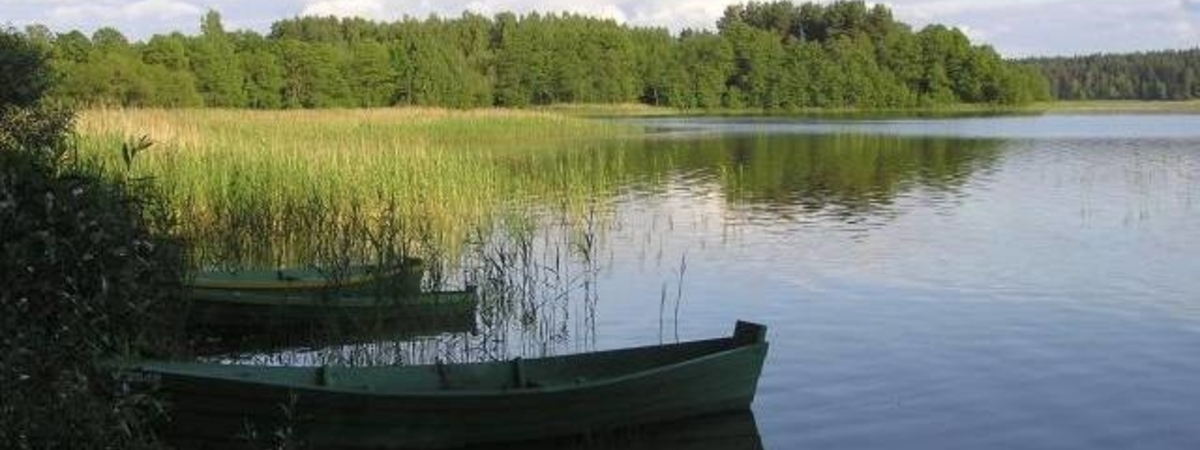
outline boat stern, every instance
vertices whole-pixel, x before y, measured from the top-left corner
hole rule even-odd
[[[733,339],[739,346],[746,346],[756,344],[765,343],[767,328],[765,325],[743,321],[737,321],[735,327]]]

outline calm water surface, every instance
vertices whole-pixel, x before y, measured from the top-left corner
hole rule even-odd
[[[1200,449],[1200,115],[1053,115],[965,119],[832,121],[792,119],[654,119],[639,121],[653,130],[646,139],[594,151],[626,169],[615,194],[597,201],[607,211],[594,252],[600,268],[588,287],[593,299],[583,320],[575,307],[563,310],[567,350],[629,346],[728,335],[737,319],[767,323],[772,346],[754,405],[754,422],[765,448]]]
[[[596,333],[599,348],[682,338],[727,334],[736,318],[768,323],[772,347],[753,409],[765,448],[1119,448],[1200,449],[1200,115],[1053,116],[826,122],[782,119],[662,119],[645,121],[659,132],[638,151],[670,168],[651,172],[649,189],[632,182],[618,202],[618,226],[606,240],[610,263],[600,278]],[[659,316],[666,284],[666,318]],[[681,286],[678,321],[673,307]]]

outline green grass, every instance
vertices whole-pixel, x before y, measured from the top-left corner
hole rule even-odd
[[[566,104],[557,104],[540,107],[536,110],[580,117],[642,117],[675,116],[687,114],[687,110],[662,106],[655,106],[639,103],[605,104],[587,104],[570,103]]]
[[[727,108],[683,109],[636,104],[565,104],[545,106],[539,110],[579,117],[652,117],[675,116],[773,116],[830,117],[842,118],[851,117],[916,117],[991,114],[1008,114],[1037,113],[1047,109],[1047,104],[1019,105],[975,104],[953,104],[924,107],[898,108],[857,108],[853,107],[823,108],[816,107],[786,110],[753,108]]]
[[[600,104],[572,104],[547,106],[542,110],[582,117],[644,117],[667,116],[793,116],[816,117],[893,117],[897,116],[926,117],[965,115],[1071,113],[1191,113],[1200,112],[1200,100],[1171,101],[1115,100],[1076,100],[1040,102],[1024,105],[972,104],[955,104],[908,108],[807,108],[792,110],[766,110],[755,108],[742,108],[682,109],[635,104],[604,105]]]
[[[132,137],[148,135],[156,144],[135,157],[126,176],[152,178],[166,193],[184,235],[194,240],[201,264],[271,265],[311,260],[313,254],[324,252],[313,235],[329,241],[346,232],[372,239],[371,230],[381,220],[391,221],[439,252],[455,252],[466,235],[529,196],[546,197],[565,208],[580,210],[596,190],[612,189],[611,176],[621,170],[613,160],[594,156],[591,147],[606,141],[641,135],[636,127],[542,111],[405,109],[295,111],[199,110],[89,110],[79,115],[80,153],[114,172],[127,171],[119,148]]]
[[[1080,101],[1058,101],[1037,104],[1033,107],[1050,112],[1099,113],[1193,113],[1200,112],[1200,100],[1176,101],[1111,100],[1082,100]]]

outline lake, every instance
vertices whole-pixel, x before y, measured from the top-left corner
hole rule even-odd
[[[752,410],[765,448],[1055,448],[1200,449],[1200,223],[1200,115],[1111,115],[1019,116],[900,120],[825,120],[794,118],[638,118],[651,132],[635,142],[597,145],[596,157],[619,159],[627,174],[611,198],[598,199],[604,216],[592,256],[596,270],[587,280],[586,314],[576,305],[563,308],[559,351],[598,349],[728,335],[737,319],[767,323],[771,348]]]
[[[727,334],[735,318],[768,323],[772,346],[754,409],[765,448],[1200,448],[1200,249],[1200,117],[1183,115],[1044,116],[923,120],[819,121],[784,119],[664,119],[643,121],[663,135],[648,141],[644,151],[704,162],[661,175],[672,182],[660,192],[630,192],[619,207],[624,226],[611,238],[612,264],[601,278],[596,336],[603,347],[658,340],[660,292],[665,279],[673,304],[681,258],[686,254],[678,328],[682,339]],[[721,169],[737,171],[736,182],[722,182]],[[669,335],[674,338],[673,311],[668,311]]]

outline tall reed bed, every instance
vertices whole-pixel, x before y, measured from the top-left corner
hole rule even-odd
[[[597,145],[640,133],[635,127],[546,112],[499,110],[404,109],[295,111],[202,110],[91,110],[81,114],[78,127],[81,155],[113,171],[124,171],[128,176],[149,178],[164,190],[180,220],[181,234],[194,239],[194,262],[209,266],[273,266],[310,262],[318,243],[337,239],[326,234],[346,232],[345,222],[367,222],[354,238],[368,238],[374,222],[403,220],[410,236],[426,252],[454,254],[462,250],[466,236],[535,197],[564,210],[584,211],[598,193],[614,189],[614,178],[623,171],[620,160],[596,155]],[[124,141],[146,135],[156,144],[132,158],[116,151]]]
[[[330,336],[331,345],[282,347],[269,351],[249,350],[207,356],[210,360],[273,365],[337,365],[364,366],[505,360],[515,357],[533,357],[592,350],[595,344],[595,317],[598,298],[596,283],[601,270],[595,248],[580,242],[595,242],[597,232],[591,225],[580,228],[559,217],[543,217],[535,224],[521,217],[521,223],[508,223],[510,216],[489,231],[480,230],[470,238],[456,272],[443,275],[443,280],[477,286],[481,296],[469,334],[456,328],[440,331],[435,328],[404,336],[397,333],[412,324],[388,323],[364,330],[354,330],[343,336]]]

